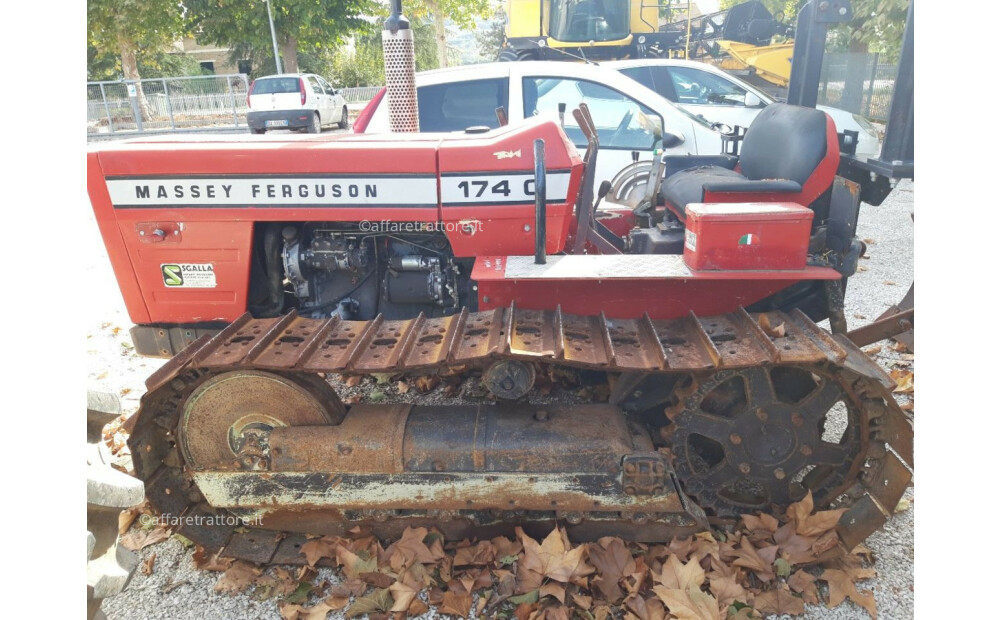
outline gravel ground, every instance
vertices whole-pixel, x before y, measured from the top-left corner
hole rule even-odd
[[[137,572],[126,591],[104,603],[103,609],[110,620],[171,618],[204,620],[210,618],[280,618],[275,601],[256,601],[244,594],[232,596],[216,594],[213,589],[219,574],[195,570],[190,551],[174,538],[141,551],[144,558],[156,553],[155,567],[149,577]],[[119,393],[126,412],[134,411],[144,390],[144,379],[164,362],[140,357],[132,351],[127,329],[132,325],[120,296],[96,226],[91,215],[91,230],[84,233],[84,269],[96,301],[85,305],[87,333],[88,388]],[[880,207],[863,206],[857,235],[868,243],[868,259],[860,261],[864,269],[851,279],[847,297],[847,319],[851,329],[864,324],[901,299],[913,277],[913,237],[910,216],[913,210],[913,182],[902,182]],[[875,551],[877,577],[863,585],[874,590],[881,619],[913,618],[914,508],[900,511],[883,529],[870,537],[866,543]],[[808,606],[805,618],[816,620],[868,619],[866,611],[849,601],[830,611],[823,606]],[[395,397],[395,386],[377,386],[370,380],[347,391],[356,394],[382,389]],[[888,370],[900,356],[886,347],[876,356]],[[440,387],[432,396],[439,402],[448,401]],[[326,568],[319,577],[337,581]],[[905,497],[914,505],[912,486]],[[413,393],[402,396],[406,400],[415,397]],[[424,617],[434,618],[434,611]]]

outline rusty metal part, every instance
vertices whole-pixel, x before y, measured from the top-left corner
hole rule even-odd
[[[202,469],[266,469],[270,457],[265,438],[273,429],[284,426],[335,424],[344,416],[344,408],[333,391],[327,387],[319,398],[306,387],[293,379],[270,373],[252,370],[237,370],[216,375],[199,386],[185,402],[178,429],[179,442],[186,464],[195,470]]]
[[[889,308],[872,323],[852,331],[848,335],[852,342],[861,347],[889,337],[906,346],[911,354],[914,350],[914,286],[912,282],[907,292],[899,303]]]
[[[500,398],[511,400],[516,400],[528,394],[535,383],[535,371],[533,365],[517,360],[498,360],[489,366],[483,373],[483,382],[492,394]]]
[[[865,346],[889,338],[895,338],[903,341],[905,332],[909,332],[909,343],[906,347],[912,351],[912,331],[914,327],[914,310],[911,309],[887,315],[883,314],[882,317],[868,324],[847,333],[846,335],[856,346]]]
[[[823,396],[815,407],[788,403],[779,396],[749,396],[756,407],[733,415],[724,434],[711,427],[703,432],[724,440],[736,472],[767,473],[768,498],[780,504],[792,498],[791,482],[804,483],[830,502],[850,507],[840,525],[843,542],[863,538],[879,527],[910,480],[912,430],[890,394],[892,380],[844,336],[832,337],[801,313],[732,314],[661,321],[570,316],[558,311],[523,310],[512,307],[435,319],[353,321],[305,319],[292,314],[272,319],[240,318],[213,338],[202,338],[151,376],[129,441],[137,472],[157,510],[177,515],[226,515],[248,519],[256,543],[250,545],[231,523],[183,528],[185,536],[211,549],[223,548],[233,557],[301,562],[295,546],[304,534],[337,533],[362,524],[388,536],[409,524],[437,524],[450,538],[511,530],[516,523],[541,530],[560,521],[580,540],[612,534],[648,542],[691,533],[706,525],[706,514],[685,489],[697,479],[669,459],[677,456],[678,427],[658,412],[655,425],[642,416],[669,408],[675,421],[709,401],[727,412],[727,395],[705,387],[723,385],[732,378],[758,386],[758,374],[769,374],[771,385],[810,401],[802,387],[808,376]],[[366,374],[373,372],[403,374],[475,372],[503,359],[531,363],[543,374],[560,365],[606,373],[613,386],[611,404],[571,407],[525,405],[425,407],[405,405],[358,405],[347,412],[318,373]],[[268,398],[253,411],[283,421],[288,402],[327,420],[280,424],[263,433],[252,433],[251,447],[269,449],[268,472],[237,466],[198,466],[176,445],[175,433],[190,439],[194,428],[180,429],[183,412],[216,410],[199,403],[231,373],[242,373],[251,386],[267,380],[294,398]],[[815,442],[826,396],[847,401],[850,431],[839,450]],[[229,432],[244,410],[220,397],[223,414],[204,415],[218,445],[204,449],[207,459],[235,456]],[[886,461],[889,444],[901,459]],[[239,403],[243,389],[227,391]],[[798,475],[813,464],[811,478]]]
[[[675,468],[687,491],[715,516],[732,517],[747,511],[766,511],[773,505],[783,506],[803,498],[810,489],[818,506],[831,502],[857,474],[867,451],[868,437],[860,399],[852,393],[846,377],[809,367],[777,366],[716,373],[667,413],[674,424],[671,437]]]

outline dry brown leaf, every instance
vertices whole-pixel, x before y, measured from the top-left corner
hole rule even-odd
[[[877,354],[882,351],[883,347],[877,344],[862,348],[863,352],[870,356],[873,356]]]
[[[215,591],[220,593],[235,594],[244,591],[254,584],[263,571],[254,565],[248,562],[240,560],[233,563],[231,567],[224,572],[214,587]]]
[[[643,598],[637,595],[632,595],[626,599],[625,603],[628,610],[631,611],[638,620],[664,620],[667,615],[666,609],[658,597]]]
[[[166,540],[170,537],[171,533],[170,529],[165,526],[161,526],[148,530],[135,529],[120,538],[119,543],[127,549],[137,551],[149,546]]]
[[[805,536],[819,536],[834,528],[837,524],[846,509],[838,509],[834,510],[821,511],[807,517],[805,520],[798,523],[796,529],[796,533]]]
[[[353,395],[347,396],[342,398],[343,403],[349,405],[357,404],[363,400],[363,397],[360,395]]]
[[[396,582],[395,578],[385,573],[379,572],[368,572],[359,574],[359,578],[375,588],[383,589],[388,588],[394,583]]]
[[[618,584],[624,576],[635,572],[636,566],[634,559],[620,538],[610,537],[603,537],[598,542],[589,544],[589,559],[595,568],[597,576],[592,579],[593,586],[597,588],[606,600],[613,603],[620,601],[625,596]]]
[[[825,569],[818,579],[827,581],[829,589],[829,600],[826,607],[833,608],[840,604],[845,598],[849,598],[856,603],[866,609],[873,620],[877,619],[876,603],[873,593],[868,590],[858,590],[850,575],[844,571],[833,569]]]
[[[586,596],[582,594],[576,593],[572,593],[571,596],[572,601],[582,610],[589,611],[592,605],[593,600],[592,597]]]
[[[894,393],[909,394],[914,392],[914,373],[910,371],[899,369],[890,371],[890,376],[896,381],[896,386],[893,391]]]
[[[737,580],[735,575],[725,576],[717,576],[709,575],[710,591],[718,601],[721,608],[726,608],[734,602],[738,601],[746,603],[748,598],[746,590],[743,587]]]
[[[414,563],[432,564],[445,557],[443,549],[438,545],[433,549],[425,544],[424,540],[428,534],[427,528],[419,527],[420,528],[407,527],[399,540],[391,545],[387,551],[390,555],[390,566],[397,571],[405,569]]]
[[[154,552],[147,558],[142,562],[141,570],[142,574],[147,576],[152,574],[153,566],[155,562],[156,558],[156,553]]]
[[[519,526],[516,530],[524,548],[524,558],[522,562],[526,569],[551,579],[565,583],[582,576],[586,576],[594,573],[595,569],[587,563],[584,557],[586,550],[586,545],[580,545],[574,548],[566,543],[565,533],[558,528],[553,529],[540,545],[530,537],[526,535]]]
[[[452,591],[444,592],[443,601],[438,608],[438,612],[442,614],[451,614],[464,618],[468,616],[473,605],[471,594],[467,593],[460,594]]]
[[[755,549],[747,537],[743,537],[740,541],[740,548],[733,551],[737,557],[732,563],[736,566],[741,566],[749,569],[755,573],[761,580],[766,582],[772,580],[774,576],[772,569],[772,565],[778,548],[777,545],[761,550]]]
[[[780,338],[785,336],[786,330],[784,323],[780,323],[776,326],[772,326],[771,322],[766,314],[760,314],[758,321],[759,325],[764,332],[769,336],[773,338]]]
[[[401,380],[397,382],[397,391],[401,394],[407,393],[410,389],[410,385],[405,381]]]
[[[375,572],[377,565],[377,558],[373,557],[365,559],[353,552],[345,546],[341,544],[336,547],[336,558],[338,563],[342,568],[344,573],[348,578],[355,579],[361,579],[361,575],[365,573]]]
[[[667,608],[669,612],[679,620],[721,620],[721,616],[718,602],[714,596],[705,593],[694,587],[684,590],[667,588],[661,585],[654,587],[654,591]]]
[[[416,379],[416,386],[419,392],[423,393],[427,393],[433,390],[440,382],[440,377],[433,375],[421,376]]]
[[[669,589],[687,590],[691,588],[700,588],[705,578],[705,573],[697,559],[692,559],[685,564],[680,561],[676,556],[670,555],[664,563],[660,575],[653,574],[653,581]]]
[[[552,597],[560,602],[560,604],[565,604],[566,585],[556,582],[547,582],[540,587],[539,592],[539,598],[547,596]]]
[[[359,375],[351,375],[344,378],[343,381],[346,387],[355,387],[359,385],[362,381],[363,377]]]
[[[345,613],[345,618],[352,618],[367,614],[370,620],[374,612],[386,612],[390,610],[393,604],[393,599],[388,589],[379,589],[366,596],[357,597],[353,605],[350,606]]]
[[[340,545],[339,540],[333,537],[323,537],[309,540],[303,544],[300,549],[300,553],[304,555],[309,566],[314,566],[322,558],[335,558],[337,549]]]
[[[118,532],[120,536],[126,534],[134,521],[140,513],[140,509],[136,508],[124,510],[119,514],[118,521]]]
[[[497,550],[493,543],[489,541],[480,541],[477,545],[462,547],[456,550],[453,565],[457,567],[474,565],[475,566],[484,566],[493,563],[497,556]]]
[[[817,604],[819,601],[818,591],[815,584],[816,577],[804,570],[798,570],[788,578],[787,583],[792,591],[801,594],[804,602],[811,604]]]
[[[210,555],[204,547],[197,546],[192,556],[195,567],[200,570],[217,571],[221,572],[226,570],[236,561],[232,558],[220,558],[221,549],[214,554]]]
[[[417,617],[423,615],[429,611],[429,606],[420,599],[415,597],[407,611],[408,617]]]
[[[804,601],[784,589],[775,589],[756,595],[753,606],[758,611],[765,614],[782,614],[799,615],[805,613]]]

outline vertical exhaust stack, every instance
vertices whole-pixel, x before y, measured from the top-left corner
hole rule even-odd
[[[407,19],[402,14],[402,0],[393,0],[391,4],[391,13],[384,23],[382,34],[384,56],[386,87],[386,93],[391,133],[419,132],[418,107],[415,80],[415,60],[413,32]]]

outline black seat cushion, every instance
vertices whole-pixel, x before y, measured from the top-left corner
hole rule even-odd
[[[750,125],[743,140],[739,160],[740,172],[750,180],[772,179],[785,179],[804,184],[823,159],[827,151],[827,115],[821,110],[784,104],[774,103],[762,110]]]
[[[747,179],[742,175],[732,170],[717,166],[701,166],[671,175],[661,184],[661,195],[668,203],[678,207],[682,214],[687,204],[702,202],[705,184],[721,181],[741,181]]]

